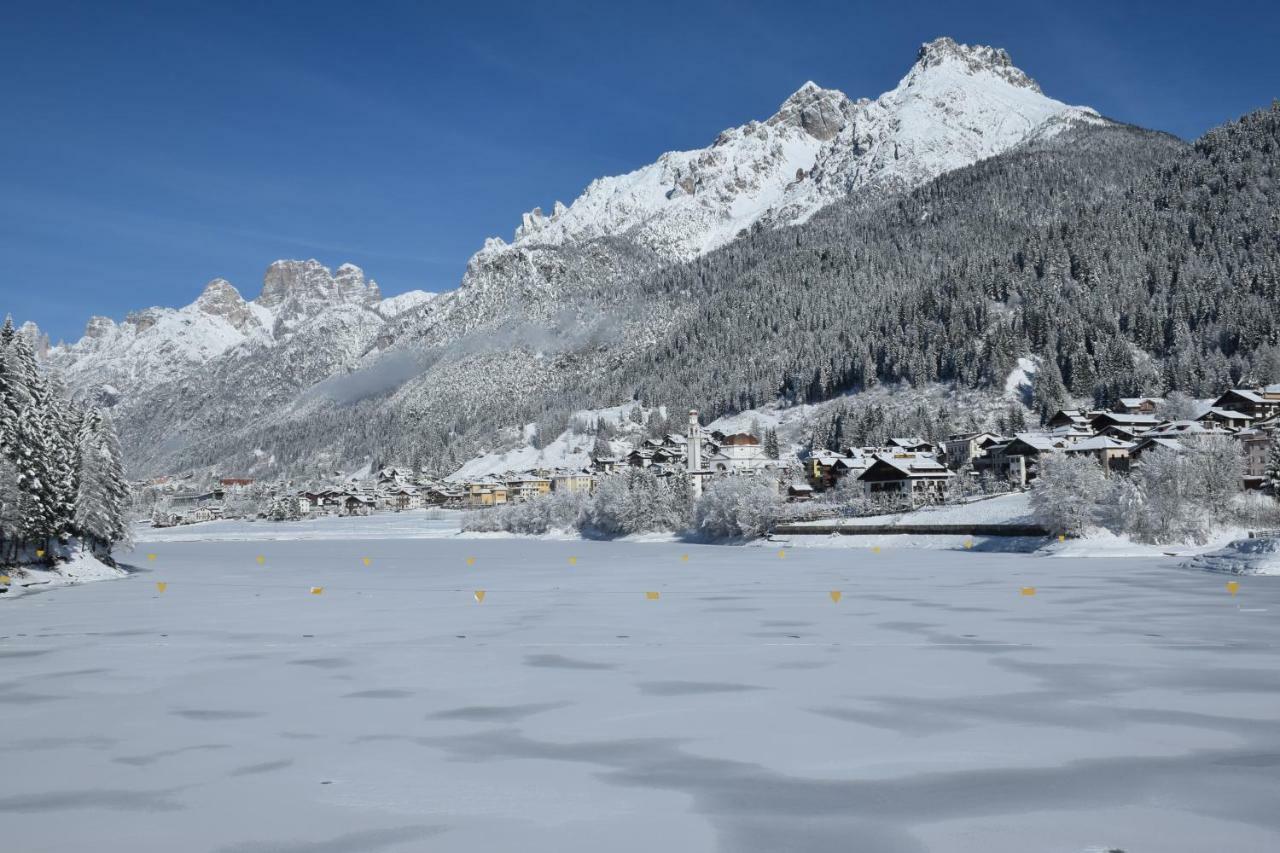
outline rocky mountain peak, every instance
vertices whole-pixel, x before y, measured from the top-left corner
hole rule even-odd
[[[808,81],[782,103],[778,111],[765,122],[770,126],[789,125],[800,128],[818,140],[826,141],[835,137],[850,119],[853,105],[843,92],[820,87],[812,81]]]
[[[105,337],[116,329],[116,324],[112,318],[99,315],[95,315],[90,317],[85,327],[84,336],[93,339],[97,339]]]
[[[195,302],[195,307],[204,314],[222,318],[238,330],[247,333],[250,328],[258,325],[257,319],[250,306],[242,297],[238,290],[229,282],[221,278],[216,278],[209,282]]]
[[[972,46],[958,43],[951,38],[944,36],[923,44],[918,51],[916,63],[907,79],[918,74],[923,74],[933,69],[951,66],[971,75],[985,72],[993,74],[1011,85],[1029,89],[1037,93],[1041,91],[1037,83],[1014,65],[1008,53],[1003,49],[977,45]]]
[[[255,301],[259,305],[272,311],[278,321],[289,323],[301,318],[313,316],[327,307],[342,304],[357,304],[369,307],[380,301],[381,295],[377,283],[367,278],[360,268],[351,264],[344,264],[338,268],[336,275],[315,259],[302,260],[279,260],[272,263],[265,272],[262,292]]]

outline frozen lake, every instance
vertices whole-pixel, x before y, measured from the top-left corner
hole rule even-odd
[[[1280,578],[1241,578],[1237,597],[1225,592],[1225,577],[1176,569],[1176,560],[1072,559],[948,550],[776,548],[455,538],[350,538],[339,527],[332,538],[143,542],[129,559],[141,569],[133,577],[0,601],[1,849],[24,853],[97,850],[136,853],[368,853],[372,851],[675,851],[864,853],[1077,851],[1113,847],[1133,853],[1272,853],[1280,848]]]

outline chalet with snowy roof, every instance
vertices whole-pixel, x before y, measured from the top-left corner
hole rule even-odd
[[[684,447],[674,448],[664,445],[659,447],[652,452],[651,460],[652,464],[667,465],[674,465],[682,463],[685,457]]]
[[[1107,472],[1123,472],[1129,470],[1130,453],[1134,446],[1133,442],[1100,435],[1064,448],[1064,452],[1071,455],[1089,455],[1094,457]]]
[[[655,450],[647,447],[639,447],[632,450],[626,457],[626,463],[632,467],[648,467],[653,464]]]
[[[856,477],[869,467],[870,460],[861,454],[849,455],[827,450],[816,450],[809,453],[803,460],[806,475],[812,485],[819,489],[824,490],[831,488],[840,480],[851,474]]]
[[[1202,423],[1194,420],[1177,420],[1162,423],[1151,429],[1145,431],[1140,434],[1139,438],[1174,438],[1215,434],[1229,434],[1226,430],[1210,421]]]
[[[786,495],[789,500],[797,502],[806,501],[812,499],[815,493],[814,487],[806,483],[798,482],[793,482],[787,485]]]
[[[1266,389],[1254,390],[1237,388],[1228,390],[1214,401],[1211,408],[1215,408],[1243,413],[1255,418],[1264,418],[1280,413],[1280,392],[1271,392]],[[1268,388],[1276,388],[1279,386],[1268,386]]]
[[[913,502],[937,502],[944,499],[949,483],[956,475],[931,456],[915,453],[880,453],[859,478],[867,495],[873,497],[891,495],[909,497]]]
[[[934,443],[917,437],[894,437],[888,439],[886,444],[890,452],[926,453],[933,454],[937,452],[937,448]]]
[[[985,456],[990,447],[1002,441],[1002,437],[994,433],[984,431],[952,434],[943,443],[947,466],[953,470],[957,470],[971,463],[976,458]]]
[[[423,497],[416,487],[393,481],[392,484],[379,490],[377,500],[379,506],[397,511],[422,508],[423,504]]]
[[[1120,427],[1132,433],[1140,432],[1157,426],[1159,419],[1153,415],[1141,414],[1127,414],[1112,412],[1099,412],[1089,419],[1089,427],[1096,433],[1101,433],[1110,427]]]
[[[242,488],[252,485],[255,481],[253,478],[220,478],[219,485],[225,488]]]
[[[621,465],[626,463],[613,456],[593,455],[591,458],[591,466],[594,472],[601,474],[611,474]]]
[[[1213,406],[1195,419],[1202,424],[1214,424],[1225,429],[1234,431],[1248,427],[1255,418],[1251,415],[1239,411]]]
[[[349,494],[342,499],[341,508],[341,514],[348,516],[360,516],[371,515],[376,507],[375,499],[367,495]]]
[[[1090,419],[1089,414],[1085,410],[1073,409],[1065,409],[1057,412],[1045,422],[1045,426],[1050,429],[1070,426],[1087,427]]]
[[[1154,415],[1158,406],[1163,402],[1161,398],[1147,397],[1130,397],[1128,398],[1120,398],[1112,407],[1113,412],[1124,414],[1135,414]]]
[[[1185,445],[1175,438],[1159,437],[1148,437],[1137,440],[1130,451],[1130,468],[1140,464],[1142,460],[1148,453],[1157,452],[1183,453],[1187,451]]]
[[[1099,431],[1097,435],[1115,439],[1121,441],[1134,441],[1138,435],[1145,432],[1145,429],[1139,429],[1128,426],[1115,425],[1111,425]],[[1081,442],[1089,440],[1095,436],[1079,436],[1072,444],[1077,444]]]
[[[1022,487],[1035,479],[1038,471],[1038,460],[1045,453],[1059,452],[1073,443],[1064,438],[1042,433],[1018,433],[1006,442],[995,445],[989,450],[985,459],[979,460],[974,469],[988,472],[994,476],[1010,479]]]

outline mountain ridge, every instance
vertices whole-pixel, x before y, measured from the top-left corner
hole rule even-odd
[[[558,205],[551,217],[525,216],[512,243],[491,239],[472,256],[458,288],[435,297],[402,300],[392,313],[372,283],[344,266],[335,273],[306,268],[278,274],[264,306],[218,284],[208,295],[218,323],[253,331],[204,360],[188,359],[184,376],[118,392],[117,409],[130,459],[147,474],[220,464],[248,470],[270,458],[280,470],[312,470],[369,458],[404,460],[411,454],[445,467],[459,462],[498,427],[657,392],[725,412],[768,393],[796,394],[802,368],[784,363],[746,378],[705,362],[700,382],[663,383],[680,371],[647,360],[650,353],[683,360],[715,352],[696,323],[701,301],[733,294],[732,277],[714,295],[672,285],[667,271],[691,268],[751,235],[803,227],[820,212],[853,205],[892,213],[903,194],[978,163],[1000,161],[1022,150],[1074,146],[1120,125],[1089,110],[1052,100],[1000,50],[939,39],[924,45],[900,85],[876,99],[851,100],[842,93],[806,82],[771,117],[723,131],[709,148],[669,153],[629,175],[596,179],[572,206]],[[728,300],[723,310],[787,328],[804,323],[744,292],[743,301]],[[638,180],[648,205],[617,205],[609,192]],[[70,372],[73,386],[90,395],[107,370]],[[876,356],[870,374],[902,360],[907,352]],[[985,371],[969,362],[957,375],[978,382]],[[1120,169],[1110,179],[1122,193],[1128,173]],[[1153,146],[1154,133],[1124,145]],[[813,356],[797,341],[797,363]],[[848,359],[834,365],[847,380]],[[73,362],[69,347],[53,355]],[[711,400],[706,389],[724,380]],[[985,347],[985,327],[973,332]]]

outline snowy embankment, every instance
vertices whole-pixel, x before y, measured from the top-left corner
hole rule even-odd
[[[913,511],[869,516],[799,522],[794,526],[824,526],[859,527],[910,526],[930,524],[943,525],[972,524],[1033,524],[1029,493],[1016,493],[1006,495],[971,499],[961,503],[938,506],[922,507]]]
[[[796,546],[848,548],[889,547],[921,549],[970,549],[984,551],[1036,552],[1044,557],[1151,557],[1188,556],[1216,549],[1247,535],[1247,531],[1233,527],[1220,529],[1204,544],[1148,544],[1102,529],[1095,529],[1080,537],[1058,540],[1035,537],[1010,537],[927,534],[902,534],[803,536],[788,537],[789,543]],[[882,515],[795,523],[794,527],[809,526],[871,527],[932,525],[997,524],[1022,525],[1035,523],[1029,492],[971,499],[963,503],[922,508],[909,512]]]
[[[140,525],[134,531],[135,540],[142,542],[259,541],[349,539],[416,539],[454,536],[459,533],[461,513],[453,510],[432,509],[380,513],[368,516],[341,517],[325,516],[294,521],[280,521],[229,519],[163,528]]]
[[[5,598],[16,597],[27,593],[103,580],[113,580],[128,576],[126,571],[105,564],[89,553],[75,549],[68,561],[59,563],[52,567],[34,566],[0,567],[0,575],[9,578]],[[7,585],[0,582],[0,590]]]
[[[1201,554],[1183,564],[1186,568],[1192,568],[1213,572],[1241,575],[1280,575],[1280,538],[1263,537],[1238,539],[1217,550]]]

